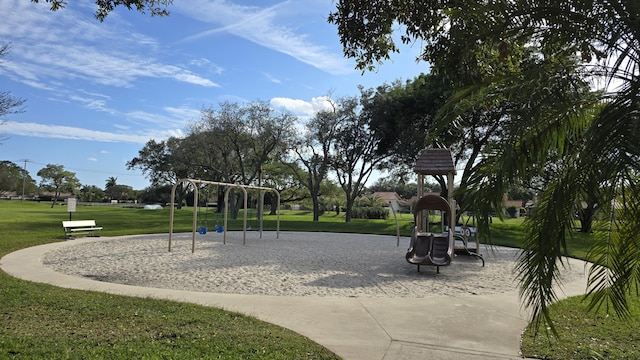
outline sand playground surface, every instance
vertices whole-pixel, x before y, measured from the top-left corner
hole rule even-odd
[[[481,247],[486,264],[483,268],[482,261],[470,256],[456,255],[450,266],[441,267],[438,275],[435,267],[425,266],[418,272],[417,267],[406,262],[405,255],[410,239],[402,236],[398,247],[396,236],[354,234],[281,232],[278,239],[275,232],[263,232],[248,232],[244,246],[242,232],[228,232],[225,245],[221,233],[196,234],[195,252],[191,253],[192,233],[173,234],[172,251],[168,251],[168,234],[162,234],[93,238],[89,241],[68,240],[78,243],[45,253],[41,260],[43,265],[61,273],[107,282],[153,288],[161,288],[226,294],[287,296],[386,298],[420,298],[450,296],[488,295],[514,292],[518,288],[513,270],[519,250],[501,247]],[[577,263],[562,272],[564,282],[584,276],[584,268]]]

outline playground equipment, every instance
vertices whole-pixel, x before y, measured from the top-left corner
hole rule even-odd
[[[171,191],[169,237],[168,251],[171,252],[175,207],[175,195],[176,189],[179,184],[186,183],[192,185],[194,189],[194,205],[192,221],[192,253],[195,252],[195,240],[198,229],[197,223],[198,219],[198,199],[199,193],[198,184],[209,185],[225,186],[224,201],[225,206],[224,213],[224,224],[221,229],[223,233],[223,243],[226,244],[226,238],[228,226],[228,200],[230,189],[239,189],[243,191],[243,206],[244,210],[243,227],[243,245],[246,244],[247,218],[247,189],[252,189],[259,190],[260,194],[260,210],[264,200],[264,192],[269,191],[273,191],[277,197],[277,221],[276,238],[279,238],[280,212],[280,196],[278,191],[274,189],[265,187],[225,183],[194,179],[185,178],[177,181],[173,186]],[[260,216],[259,226],[260,234],[260,238],[262,238],[263,220]],[[217,227],[216,231],[220,232]]]
[[[460,253],[476,257],[482,261],[482,266],[485,267],[485,261],[480,251],[480,245],[475,226],[469,224],[463,220],[461,225],[456,225],[454,228],[454,238],[455,242],[454,249],[454,253]]]
[[[224,229],[224,226],[220,225],[219,218],[219,212],[217,208],[217,202],[210,202],[205,199],[205,210],[203,218],[202,213],[199,209],[198,214],[198,222],[197,233],[204,235],[209,231],[208,220],[209,222],[209,208],[214,208],[215,215],[215,224],[213,230],[218,233],[222,233]]]
[[[202,215],[200,209],[197,214],[198,219],[198,223],[197,232],[200,234],[204,235],[207,233],[208,229],[208,200],[206,196],[205,199],[205,207],[204,220]]]
[[[453,236],[452,232],[445,224],[445,218],[451,213],[451,208],[446,199],[434,194],[427,194],[419,199],[414,208],[414,227],[409,248],[406,254],[406,259],[409,263],[417,265],[420,272],[420,265],[428,265],[437,267],[437,273],[439,273],[439,267],[449,265],[452,258],[451,244]],[[440,224],[432,226],[437,229],[431,229],[431,215],[430,211],[440,211]]]
[[[449,265],[453,257],[454,241],[453,231],[445,226],[455,222],[455,202],[452,197],[453,181],[455,170],[451,153],[448,149],[437,149],[431,148],[421,150],[415,163],[414,170],[418,175],[417,193],[419,199],[414,209],[414,227],[409,248],[406,254],[406,259],[409,263],[417,265],[419,271],[421,265],[436,266],[439,274],[439,267]],[[447,185],[450,190],[448,201],[440,196],[431,194],[424,195],[424,179],[426,175],[436,176],[441,175],[447,177]],[[440,211],[442,223],[438,233],[428,231],[429,221],[429,210]],[[422,215],[425,210],[428,217]]]

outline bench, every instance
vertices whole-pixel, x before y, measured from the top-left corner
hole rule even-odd
[[[96,226],[95,220],[76,220],[74,221],[62,221],[62,225],[64,229],[66,237],[69,238],[75,234],[89,234],[89,236],[94,236],[94,231],[102,230],[102,227]]]

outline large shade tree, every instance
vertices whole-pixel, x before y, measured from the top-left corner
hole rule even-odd
[[[48,164],[37,172],[37,174],[41,179],[41,188],[54,193],[51,208],[55,206],[63,191],[73,194],[77,192],[80,187],[80,183],[75,174],[75,173],[65,170],[64,166],[56,164]]]
[[[304,124],[304,129],[300,131],[293,144],[291,151],[290,158],[287,162],[300,183],[308,190],[312,201],[313,221],[317,222],[323,210],[321,207],[322,184],[326,179],[330,170],[333,157],[332,148],[337,136],[339,123],[335,114],[335,105],[332,101],[327,100],[330,108],[316,112],[313,117]],[[296,171],[301,168],[304,171]]]
[[[302,176],[303,170],[285,162],[273,162],[263,166],[263,177],[261,185],[278,191],[280,198],[280,205],[284,205],[294,203],[298,203],[310,198],[309,190],[299,182],[298,178]],[[277,197],[273,192],[269,191],[265,193],[265,203],[270,205],[270,215],[276,215],[278,206]]]
[[[171,137],[163,141],[149,140],[142,149],[138,151],[138,156],[127,162],[127,169],[140,169],[150,181],[153,187],[161,187],[172,186],[177,183],[181,179],[186,178],[195,177],[194,169],[191,163],[192,159],[192,152],[190,147],[181,138]],[[181,183],[176,188],[176,202],[179,208],[181,207],[185,198],[187,189],[185,185]]]
[[[294,134],[294,125],[297,119],[290,113],[277,112],[264,102],[256,101],[248,103],[221,102],[217,108],[208,107],[201,110],[201,119],[191,125],[187,140],[192,143],[191,162],[199,175],[203,179],[235,184],[252,185],[262,185],[262,172],[266,165],[280,160],[291,146]],[[235,195],[235,202],[229,204],[233,216],[236,217],[243,195],[232,191]]]
[[[25,194],[31,194],[38,190],[35,182],[24,168],[10,161],[3,160],[5,161],[0,161],[0,195],[6,195],[12,192],[16,194],[22,194],[23,189]]]
[[[640,93],[640,2],[633,0],[554,0],[550,1],[502,0],[488,2],[466,1],[376,1],[340,0],[328,20],[337,25],[345,54],[355,59],[360,69],[373,69],[398,49],[397,36],[404,42],[421,41],[424,50],[421,58],[433,65],[435,70],[447,74],[461,73],[467,76],[466,86],[477,86],[475,101],[486,99],[492,89],[503,95],[525,93],[532,101],[519,101],[514,108],[529,116],[528,126],[502,134],[502,139],[477,165],[475,200],[488,206],[500,206],[500,199],[509,186],[540,174],[545,163],[562,160],[562,165],[546,185],[538,203],[537,210],[527,223],[527,231],[518,265],[521,293],[536,320],[549,319],[548,305],[558,298],[553,287],[559,280],[559,272],[566,247],[565,239],[573,227],[576,200],[583,191],[593,192],[591,180],[596,179],[600,186],[600,204],[609,204],[614,197],[622,210],[611,214],[612,225],[602,241],[596,241],[590,257],[596,263],[589,273],[589,292],[593,294],[592,306],[611,304],[618,314],[626,314],[628,297],[640,283],[640,212],[637,187],[640,153],[638,139],[640,135],[639,107]],[[505,61],[524,44],[534,46],[537,57],[556,69],[545,73],[544,77],[561,81],[563,76],[581,71],[599,84],[607,85],[599,97],[606,105],[589,121],[582,121],[594,108],[592,100],[583,101],[558,93],[549,93],[534,68],[522,73],[520,82],[499,77],[476,78],[474,70],[489,67],[479,55],[489,51]],[[579,62],[576,66],[552,59],[567,59]],[[455,103],[462,104],[468,97],[460,96]],[[579,139],[585,146],[571,147]]]
[[[387,155],[376,152],[379,140],[372,135],[373,131],[370,126],[371,115],[363,105],[368,100],[370,92],[361,88],[361,95],[357,97],[346,97],[337,100],[334,115],[338,124],[335,140],[333,144],[333,156],[332,166],[339,184],[345,193],[345,221],[350,222],[354,205],[357,198],[361,196],[367,182],[374,170],[386,168]]]

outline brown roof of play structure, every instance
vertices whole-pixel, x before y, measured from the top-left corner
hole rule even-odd
[[[455,168],[450,150],[444,149],[429,148],[421,150],[415,162],[414,171],[419,174],[426,175],[446,175],[451,172],[455,173]]]

